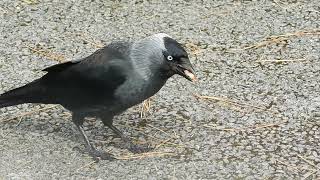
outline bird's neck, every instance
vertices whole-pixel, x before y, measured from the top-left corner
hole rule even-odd
[[[141,77],[145,80],[147,80],[156,75],[159,73],[163,62],[163,56],[162,51],[158,50],[163,48],[161,44],[157,38],[149,39],[144,39],[140,41],[133,43],[131,47],[130,56],[133,67],[136,72],[140,74]]]

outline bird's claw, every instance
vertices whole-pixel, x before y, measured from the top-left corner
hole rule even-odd
[[[153,149],[149,144],[143,145],[137,145],[132,142],[129,138],[126,137],[124,138],[123,139],[125,143],[124,148],[128,149],[130,152],[135,153],[143,153],[151,151]]]
[[[130,143],[131,144],[126,145],[128,150],[131,152],[136,154],[137,153],[143,153],[148,152],[154,149],[148,145],[149,146],[141,146]]]
[[[92,149],[88,151],[90,156],[97,162],[99,162],[101,160],[107,160],[112,161],[110,160],[115,160],[115,157],[111,154],[104,151],[99,150],[95,149]]]
[[[115,146],[122,149],[126,149],[133,153],[137,154],[138,153],[143,153],[148,152],[154,149],[154,148],[150,147],[152,146],[148,144],[140,145],[134,144],[129,137],[123,136],[121,138],[123,141],[124,142],[117,145]]]
[[[115,159],[115,157],[110,153],[108,153],[104,151],[95,149],[96,148],[86,148],[85,150],[78,148],[80,147],[75,147],[72,149],[79,151],[81,153],[86,153],[90,155],[96,162],[99,162],[101,160],[110,160],[110,161]]]

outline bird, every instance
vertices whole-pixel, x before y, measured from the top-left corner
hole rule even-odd
[[[47,73],[41,77],[25,85],[6,92],[0,95],[0,108],[27,103],[50,104],[59,104],[71,112],[72,116],[72,120],[84,141],[86,152],[96,160],[106,159],[111,160],[116,158],[111,154],[97,149],[89,140],[83,127],[85,117],[94,117],[101,120],[105,126],[109,128],[125,142],[127,149],[134,153],[143,152],[144,149],[134,145],[126,135],[113,125],[113,117],[125,111],[129,108],[142,102],[157,93],[165,84],[168,79],[174,75],[177,74],[191,81],[196,81],[196,76],[187,52],[183,46],[169,35],[164,33],[156,33],[134,41],[115,41],[99,49],[90,55],[84,58],[65,62],[48,67],[42,70]]]

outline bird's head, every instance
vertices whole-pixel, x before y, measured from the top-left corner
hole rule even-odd
[[[154,70],[155,69],[160,70],[161,74],[168,78],[175,74],[178,74],[182,76],[191,81],[195,81],[196,79],[195,73],[186,51],[178,42],[166,34],[160,33],[148,37],[134,44],[133,55],[134,59],[139,59],[135,63],[142,71],[144,70],[148,71],[148,69]]]

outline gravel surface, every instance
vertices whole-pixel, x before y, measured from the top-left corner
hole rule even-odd
[[[109,130],[104,128],[101,122],[89,118],[85,124],[86,130],[97,147],[115,154],[121,160],[95,162],[86,154],[80,153],[78,149],[84,149],[82,142],[71,121],[69,112],[60,106],[28,104],[0,109],[0,179],[257,179],[313,179],[320,178],[320,51],[320,4],[318,0],[300,1],[244,1],[230,0],[218,1],[204,0],[200,1],[180,0],[169,3],[165,1],[134,0],[130,1],[76,0],[61,1],[55,0],[0,0],[0,93],[25,84],[43,75],[41,69],[61,61],[76,59],[87,56],[103,45],[114,40],[125,39],[138,39],[154,33],[163,32],[167,33],[186,45],[191,56],[199,79],[199,83],[193,84],[178,76],[171,79],[161,91],[151,99],[151,106],[141,119],[141,106],[134,107],[115,119],[115,124],[138,143],[149,143],[157,148],[150,153],[133,155],[121,147],[121,141]]]

